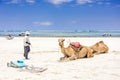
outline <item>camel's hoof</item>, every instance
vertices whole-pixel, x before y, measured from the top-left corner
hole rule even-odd
[[[64,60],[66,58],[62,57],[61,56],[60,60]]]
[[[63,58],[57,61],[62,62],[66,62],[71,60],[68,58]]]
[[[63,60],[58,60],[58,62],[63,62]]]
[[[68,58],[66,58],[62,61],[67,62],[65,61],[70,61],[70,59]]]
[[[70,61],[69,57],[68,59],[63,60],[66,62],[66,61]]]

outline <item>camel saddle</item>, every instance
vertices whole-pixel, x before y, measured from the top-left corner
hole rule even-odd
[[[80,43],[78,42],[71,42],[70,45],[76,52],[80,51],[81,47]]]

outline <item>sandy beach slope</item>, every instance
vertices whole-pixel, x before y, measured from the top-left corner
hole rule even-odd
[[[59,58],[63,56],[58,45],[58,39],[61,37],[30,37],[30,40],[32,44],[31,49],[31,51],[29,55],[30,60],[24,60],[23,53],[23,37],[16,37],[12,40],[8,40],[3,37],[0,37],[0,80],[120,80],[120,37],[64,37],[66,41],[65,42],[65,47],[68,46],[69,42],[72,41],[77,41],[84,45],[90,46],[101,40],[102,40],[107,44],[109,48],[109,52],[105,54],[96,55],[92,58],[84,59],[79,59],[71,61],[65,62],[58,62]],[[7,62],[14,61],[19,60],[17,59],[21,59],[25,61],[25,63],[31,66],[32,65],[39,67],[43,67],[48,69],[47,70],[43,72],[39,73],[31,73],[26,71],[22,71],[19,68],[7,67]]]

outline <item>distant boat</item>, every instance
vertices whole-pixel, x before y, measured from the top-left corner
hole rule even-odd
[[[19,36],[25,36],[25,33],[23,32],[18,35]]]
[[[103,33],[102,37],[103,36],[106,36],[104,37],[109,36],[113,36],[111,34]]]
[[[6,39],[8,40],[12,40],[14,37],[12,35],[8,34],[7,36],[6,34]]]
[[[25,31],[27,32],[23,32],[18,35],[19,36],[25,36],[26,34],[30,34],[29,31]]]

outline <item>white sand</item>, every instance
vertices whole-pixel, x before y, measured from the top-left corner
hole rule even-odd
[[[53,37],[48,38],[42,37],[43,38],[37,37],[32,37],[30,38],[32,45],[30,55],[29,53],[30,60],[24,60],[26,64],[31,65],[33,65],[38,67],[42,67],[49,68],[45,71],[40,73],[32,73],[24,71],[21,72],[19,68],[7,67],[7,62],[19,60],[17,59],[24,59],[23,54],[23,37],[16,37],[12,40],[7,40],[3,37],[0,37],[0,80],[120,80],[120,37],[111,37],[113,38],[107,37],[83,37],[76,38],[68,37],[64,39],[66,39],[65,44],[66,47],[70,41],[78,41],[83,45],[91,46],[92,45],[101,40],[102,40],[107,44],[109,48],[109,52],[106,54],[95,55],[93,58],[86,59],[88,58],[83,59],[79,59],[71,61],[65,62],[58,62],[59,58],[63,56],[58,45],[58,39],[57,37],[51,38]]]

